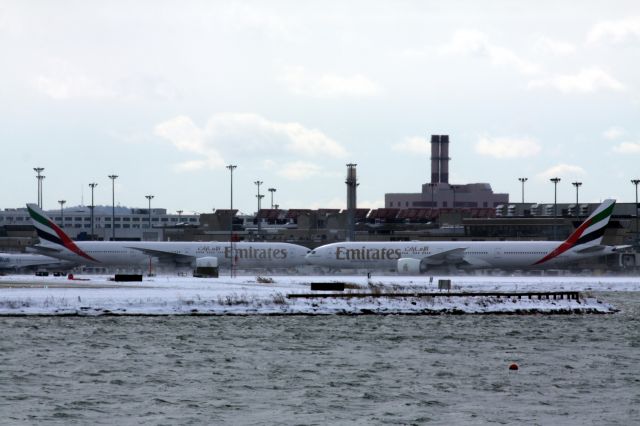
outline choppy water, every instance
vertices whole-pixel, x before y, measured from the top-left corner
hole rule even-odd
[[[480,424],[492,423],[547,424],[638,424],[640,420],[640,294],[620,293],[601,296],[623,310],[615,315],[557,316],[459,316],[259,317],[138,317],[0,318],[0,423],[5,424],[364,424]],[[512,373],[507,368],[514,361],[521,369]]]

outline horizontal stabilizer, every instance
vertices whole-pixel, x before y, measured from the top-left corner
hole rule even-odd
[[[36,245],[31,247],[30,248],[29,252],[30,251],[47,254],[45,253],[58,253],[63,251],[59,248],[40,245]]]
[[[591,246],[577,250],[576,249],[576,253],[584,254],[597,252],[605,250],[606,246],[600,245],[594,245],[596,246]]]

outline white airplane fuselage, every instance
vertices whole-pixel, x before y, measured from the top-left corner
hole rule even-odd
[[[563,243],[561,241],[493,242],[465,241],[452,241],[450,242],[357,242],[334,243],[319,247],[311,251],[307,256],[310,264],[338,269],[396,269],[399,259],[424,259],[426,265],[437,266],[451,264],[459,264],[461,268],[473,269],[490,268],[516,269],[521,268],[555,266],[591,257],[609,254],[615,252],[615,247],[608,246],[596,251],[585,253],[579,253],[570,249],[537,265],[536,264],[551,253]],[[458,249],[460,252],[457,259],[437,259],[438,254]]]
[[[75,245],[91,259],[67,249],[63,249],[50,254],[56,257],[84,264],[97,266],[130,265],[143,265],[148,264],[150,258],[167,259],[172,259],[174,263],[186,265],[192,264],[196,258],[209,257],[217,257],[219,266],[228,267],[231,263],[231,247],[229,242],[154,242],[119,241],[114,242],[98,241],[94,242],[75,242]],[[266,243],[238,242],[233,244],[233,251],[236,268],[289,268],[306,264],[306,255],[309,250],[305,247],[287,243]]]
[[[69,263],[57,258],[37,254],[17,253],[0,253],[0,269],[16,270],[28,268],[34,268],[39,266],[46,267],[44,266],[57,267],[66,267],[70,266]]]

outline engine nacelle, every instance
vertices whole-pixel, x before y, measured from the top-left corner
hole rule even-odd
[[[206,278],[216,278],[219,276],[218,261],[217,257],[202,257],[196,259],[196,267],[193,273],[193,277]]]
[[[399,274],[410,275],[415,275],[420,274],[426,272],[426,268],[422,263],[421,259],[409,258],[400,258],[397,262],[397,271]]]
[[[218,261],[217,257],[213,256],[209,256],[211,257],[201,257],[196,259],[195,264],[196,267],[218,267]]]

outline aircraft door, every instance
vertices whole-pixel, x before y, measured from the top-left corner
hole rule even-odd
[[[494,258],[497,259],[502,259],[503,255],[502,248],[500,247],[496,247],[494,251]]]

